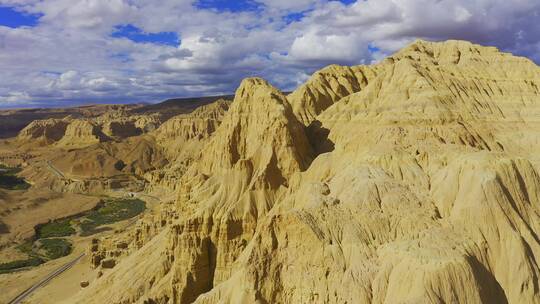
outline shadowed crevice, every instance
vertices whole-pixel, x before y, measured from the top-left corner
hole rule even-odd
[[[315,119],[306,129],[306,134],[309,142],[313,149],[315,156],[333,151],[335,147],[334,143],[328,138],[330,130],[323,127],[321,122]]]
[[[0,234],[6,234],[10,232],[9,227],[4,223],[0,221]]]
[[[502,287],[491,272],[481,263],[477,259],[476,257],[470,256],[468,260],[473,270],[475,278],[479,282],[480,288],[479,292],[483,303],[504,304],[509,304],[503,288]]]

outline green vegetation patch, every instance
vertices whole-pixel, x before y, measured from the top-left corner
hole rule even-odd
[[[69,255],[72,251],[72,244],[68,240],[61,238],[55,238],[51,239],[43,239],[39,240],[39,244],[38,247],[39,251],[44,252],[43,256],[50,260],[56,259],[62,257]]]
[[[5,174],[0,173],[0,188],[3,188],[9,190],[25,190],[29,188],[31,186],[24,179],[13,175]]]
[[[36,226],[36,232],[37,238],[61,237],[68,236],[73,234],[77,231],[72,227],[70,218],[52,221],[46,224]]]
[[[25,268],[37,266],[44,263],[49,260],[57,259],[69,255],[72,251],[72,245],[69,240],[62,238],[53,238],[49,239],[40,239],[36,241],[30,239],[19,245],[16,248],[20,251],[28,255],[28,259],[17,260],[5,263],[0,263],[0,274],[13,272],[19,270],[21,270]]]
[[[24,253],[30,256],[36,256],[36,254],[34,252],[33,245],[33,241],[32,239],[28,239],[23,243],[17,246],[16,248],[23,253]]]
[[[85,216],[81,221],[81,228],[82,232],[81,235],[86,236],[98,232],[97,227],[132,218],[142,213],[146,208],[145,202],[138,199],[115,199],[111,200],[105,201],[103,205]]]
[[[15,175],[22,170],[19,168],[15,168],[7,167],[3,165],[0,165],[0,188],[11,190],[24,190],[29,188],[31,186],[22,178]]]
[[[4,263],[0,263],[0,274],[12,272],[23,268],[37,266],[45,262],[44,261],[44,260],[38,257],[31,257],[31,258],[23,260],[18,260],[10,262]]]
[[[36,232],[36,238],[27,240],[15,248],[28,255],[28,258],[0,264],[0,274],[20,270],[25,268],[39,265],[49,260],[57,259],[69,255],[73,249],[72,243],[68,240],[62,237],[70,236],[76,233],[75,226],[80,225],[82,236],[91,235],[111,228],[101,226],[133,218],[146,210],[146,205],[144,201],[137,199],[110,199],[101,203],[93,210],[66,218],[52,221],[45,224],[39,225],[35,228]]]

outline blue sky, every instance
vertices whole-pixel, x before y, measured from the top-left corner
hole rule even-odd
[[[200,0],[194,3],[197,8],[202,9],[214,9],[221,12],[226,11],[232,12],[251,11],[256,11],[262,9],[263,5],[255,1],[245,0],[230,1],[226,0]]]
[[[166,98],[226,94],[233,92],[243,77],[261,76],[283,90],[291,90],[306,80],[314,71],[330,64],[352,65],[374,63],[418,38],[434,40],[462,39],[493,46],[540,61],[540,29],[536,21],[540,16],[540,2],[535,0],[498,0],[484,1],[452,0],[366,0],[360,1],[292,0],[163,0],[158,4],[149,0],[0,0],[0,107],[24,107],[61,106],[89,103],[155,102]]]
[[[233,12],[260,11],[264,8],[264,4],[251,0],[199,0],[193,3],[196,8],[214,10],[217,12]],[[5,5],[0,7],[0,26],[5,26],[13,28],[24,26],[36,26],[42,14],[32,14],[11,6]],[[152,37],[143,37],[140,29],[130,24],[118,26],[118,31],[115,33],[116,37],[122,37],[131,38],[136,36],[135,40],[140,39],[144,42],[152,42],[170,44],[176,41],[176,35],[170,32],[166,33],[151,33],[145,36],[154,36]],[[299,21],[304,15],[302,11],[297,12],[292,12],[284,16],[284,19],[291,21]],[[356,0],[338,0],[344,4],[353,4]]]
[[[33,26],[37,25],[40,15],[38,14],[32,14],[20,12],[13,8],[8,6],[0,6],[0,25],[12,28],[23,26]]]
[[[150,43],[168,45],[176,47],[180,44],[180,40],[176,32],[165,32],[149,33],[145,32],[139,28],[131,24],[127,24],[125,25],[120,25],[116,26],[114,31],[111,36],[115,38],[125,38],[137,43]]]

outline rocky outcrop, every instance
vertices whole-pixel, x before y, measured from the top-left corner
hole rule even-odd
[[[94,123],[88,120],[80,119],[75,119],[67,126],[66,131],[64,135],[58,143],[58,145],[62,146],[71,147],[77,147],[86,146],[102,142],[107,140],[106,134],[105,136],[99,127]]]
[[[229,107],[230,101],[220,99],[210,104],[202,106],[190,113],[178,115],[171,118],[160,126],[155,132],[150,133],[156,138],[156,142],[162,147],[169,161],[169,165],[160,169],[148,173],[145,177],[150,183],[150,188],[162,187],[174,192],[179,185],[180,179],[200,152],[203,149],[209,138],[216,130],[221,123],[224,115]]]
[[[136,128],[140,130],[140,132],[145,133],[151,132],[155,130],[161,125],[162,121],[159,114],[153,114],[151,115],[142,115],[134,117],[135,119],[134,124]]]
[[[19,132],[17,139],[18,144],[31,145],[49,145],[56,144],[61,147],[74,148],[72,147],[82,148],[111,139],[118,140],[136,136],[156,130],[161,124],[161,114],[155,113],[136,115],[132,115],[125,109],[120,108],[106,112],[101,115],[92,117],[90,113],[87,118],[75,118],[68,116],[62,119],[55,119],[35,120]]]
[[[57,157],[52,159],[52,163],[60,170],[69,176],[88,177],[111,177],[122,174],[131,174],[141,176],[150,171],[164,167],[168,162],[161,147],[158,146],[153,138],[149,136],[138,136],[128,138],[123,141],[119,142],[110,141],[96,144],[80,149],[76,149],[60,152]]]
[[[106,135],[110,137],[125,138],[138,135],[142,133],[141,129],[140,129],[135,126],[135,122],[129,121],[110,121],[103,124],[102,128],[102,132]]]
[[[219,100],[215,102],[201,107],[188,114],[181,114],[170,119],[160,126],[153,134],[160,145],[162,145],[168,152],[170,159],[183,159],[187,157],[181,152],[191,149],[191,146],[196,146],[197,150],[201,148],[198,144],[206,139],[216,131],[221,122],[226,111],[228,110],[230,102],[223,100]],[[194,154],[190,151],[189,154]]]
[[[170,140],[178,140],[185,141],[196,138],[199,139],[209,137],[217,129],[226,111],[228,110],[230,102],[223,100],[219,100],[215,102],[201,107],[188,114],[181,114],[170,119],[162,125],[160,127],[156,132],[157,139],[164,143]]]
[[[230,276],[233,263],[251,239],[259,218],[264,216],[287,190],[290,176],[307,168],[313,156],[302,125],[296,118],[284,95],[262,79],[252,78],[244,81],[237,91],[235,99],[220,125],[193,164],[180,179],[179,198],[169,211],[169,218],[178,218],[126,261],[138,255],[145,256],[152,255],[152,264],[140,265],[142,271],[151,271],[155,282],[149,285],[143,280],[135,287],[142,291],[137,295],[121,293],[115,301],[131,301],[145,297],[160,303],[170,298],[176,303],[190,303],[200,294],[206,292]],[[101,282],[106,285],[122,281],[127,273],[121,262],[112,274],[104,276]],[[94,297],[97,301],[101,301],[99,297]]]
[[[334,103],[346,96],[359,91],[367,85],[377,74],[378,66],[358,66],[350,67],[335,65],[331,65],[315,73],[306,83],[302,85],[287,97],[293,107],[293,111],[300,121],[307,125],[313,122],[316,116],[320,114]]]
[[[272,210],[259,225],[256,233],[238,261],[238,271],[227,281],[196,300],[201,304],[242,298],[244,302],[304,303],[308,302],[417,303],[538,303],[538,238],[538,168],[532,165],[533,156],[524,150],[531,142],[518,147],[510,134],[521,131],[529,137],[540,132],[533,121],[540,100],[536,85],[540,80],[538,67],[529,61],[463,42],[437,44],[419,41],[384,63],[390,65],[361,91],[333,105],[318,117],[336,148],[332,152],[320,155],[300,178],[290,196]],[[516,81],[527,83],[517,91],[510,89]],[[453,58],[458,51],[464,57],[458,61]],[[515,67],[511,73],[503,70],[510,65]],[[243,286],[242,292],[234,287]]]
[[[45,120],[36,120],[30,123],[30,124],[20,131],[17,137],[17,141],[21,143],[35,143],[45,145],[54,143],[60,140],[64,135],[69,122],[67,119],[47,119]]]
[[[253,78],[243,81],[230,108],[178,181],[178,196],[175,203],[163,205],[160,214],[141,224],[130,248],[136,248],[94,283],[69,301],[83,303],[525,303],[540,303],[539,277],[540,273],[540,181],[538,156],[540,127],[537,123],[540,103],[540,68],[529,60],[463,41],[436,43],[417,41],[376,66],[336,70],[319,74],[320,81],[315,85],[313,80],[289,96],[292,107],[285,96],[262,79]]]
[[[113,137],[119,139],[135,136],[153,131],[159,127],[161,123],[160,114],[156,113],[143,115],[131,115],[125,111],[112,111],[95,118],[96,123],[99,124],[104,134],[110,137]]]

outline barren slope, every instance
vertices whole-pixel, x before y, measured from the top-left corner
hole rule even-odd
[[[130,254],[119,261],[118,265],[66,303],[450,303],[540,303],[540,183],[538,155],[540,132],[540,68],[529,60],[463,41],[435,43],[418,41],[373,67],[331,67],[320,72],[288,98],[261,79],[245,79],[223,120],[179,180],[176,204],[164,205],[160,215],[146,218],[133,236]]]

